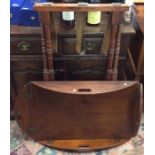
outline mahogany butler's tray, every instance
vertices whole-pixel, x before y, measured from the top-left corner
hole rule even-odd
[[[83,12],[94,11],[111,12],[111,30],[109,47],[107,55],[106,80],[117,80],[118,72],[118,66],[121,37],[121,21],[123,16],[123,12],[128,11],[128,6],[124,4],[115,5],[111,4],[90,4],[86,6],[83,4],[69,4],[39,3],[34,6],[35,10],[39,12],[41,19],[41,26],[43,66],[43,76],[45,81],[41,82],[32,82],[26,85],[21,92],[18,97],[16,104],[15,114],[21,115],[17,119],[22,129],[35,140],[41,143],[55,148],[80,151],[87,151],[112,147],[121,144],[125,142],[137,134],[140,122],[141,106],[140,100],[142,91],[139,82],[124,82],[113,81],[109,82],[97,81],[85,81],[66,82],[47,81],[55,79],[54,73],[53,56],[54,43],[51,29],[53,26],[51,23],[51,13],[65,11],[74,11],[82,13]],[[79,54],[81,50],[82,35],[76,31],[77,36],[76,43],[76,52]],[[81,23],[79,26],[81,33]]]
[[[129,140],[129,139],[137,134],[140,122],[141,107],[140,103],[141,93],[141,85],[137,82],[114,82],[93,81],[59,82],[54,81],[52,82],[42,81],[44,82],[31,82],[24,87],[17,100],[16,105],[16,113],[20,114],[18,121],[22,129],[35,140],[41,143],[55,148],[71,150],[93,150],[107,148],[119,145]]]

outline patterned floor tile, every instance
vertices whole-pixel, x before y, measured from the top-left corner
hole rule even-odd
[[[56,155],[57,153],[57,151],[53,149],[51,149],[47,147],[44,147],[35,154],[37,155]]]
[[[11,155],[32,155],[32,152],[23,144],[19,146],[15,149],[15,150],[11,152]]]
[[[16,148],[17,146],[21,144],[21,142],[15,137],[11,137],[10,142],[10,150],[12,150]]]

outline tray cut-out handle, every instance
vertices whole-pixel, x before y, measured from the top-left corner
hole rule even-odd
[[[80,88],[76,90],[79,92],[89,92],[93,91],[89,88]]]

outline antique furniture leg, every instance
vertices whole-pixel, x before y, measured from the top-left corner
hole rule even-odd
[[[48,81],[49,79],[48,63],[47,58],[46,48],[45,35],[45,29],[43,23],[43,15],[44,14],[40,13],[40,17],[41,23],[40,21],[41,33],[41,38],[42,50],[43,64],[43,77],[44,81]]]
[[[112,75],[112,80],[117,80],[118,74],[118,67],[119,59],[120,49],[121,37],[121,33],[122,25],[120,24],[118,29],[117,36],[116,44],[114,56],[113,66]]]
[[[47,56],[48,68],[49,76],[49,80],[54,80],[55,78],[54,74],[53,61],[53,48],[54,46],[52,42],[51,29],[52,25],[51,27],[51,17],[49,12],[44,12],[46,13],[42,13],[43,20],[43,24],[45,29],[45,38],[46,46],[47,54],[46,52]]]
[[[113,70],[113,62],[115,50],[116,44],[116,40],[118,29],[118,25],[120,21],[119,20],[120,12],[112,12],[112,17],[111,21],[112,19],[111,24],[112,22],[111,29],[110,42],[109,49],[107,57],[107,69],[106,80],[112,80]]]

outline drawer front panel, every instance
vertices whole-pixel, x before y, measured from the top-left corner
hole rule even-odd
[[[15,37],[11,38],[10,49],[11,47],[11,54],[18,55],[32,55],[30,54],[36,55],[40,55],[42,53],[41,50],[41,38],[39,37],[31,37],[25,36],[27,37],[17,37],[17,38]]]
[[[60,45],[60,47],[58,44],[58,46],[60,50],[62,55],[63,55],[78,54],[75,52],[76,40],[75,38],[69,38],[65,37],[67,38],[61,38],[61,44],[59,41]]]
[[[84,43],[84,49],[87,55],[88,54],[99,54],[101,49],[102,39],[103,38],[85,38]]]
[[[99,54],[101,49],[102,37],[96,37],[88,38],[90,37],[85,37],[82,45],[82,49],[80,49],[86,53],[84,54]],[[64,55],[76,55],[77,53],[75,51],[76,42],[76,38],[62,37],[64,38],[60,38],[59,41],[59,51],[61,51],[61,54]]]

